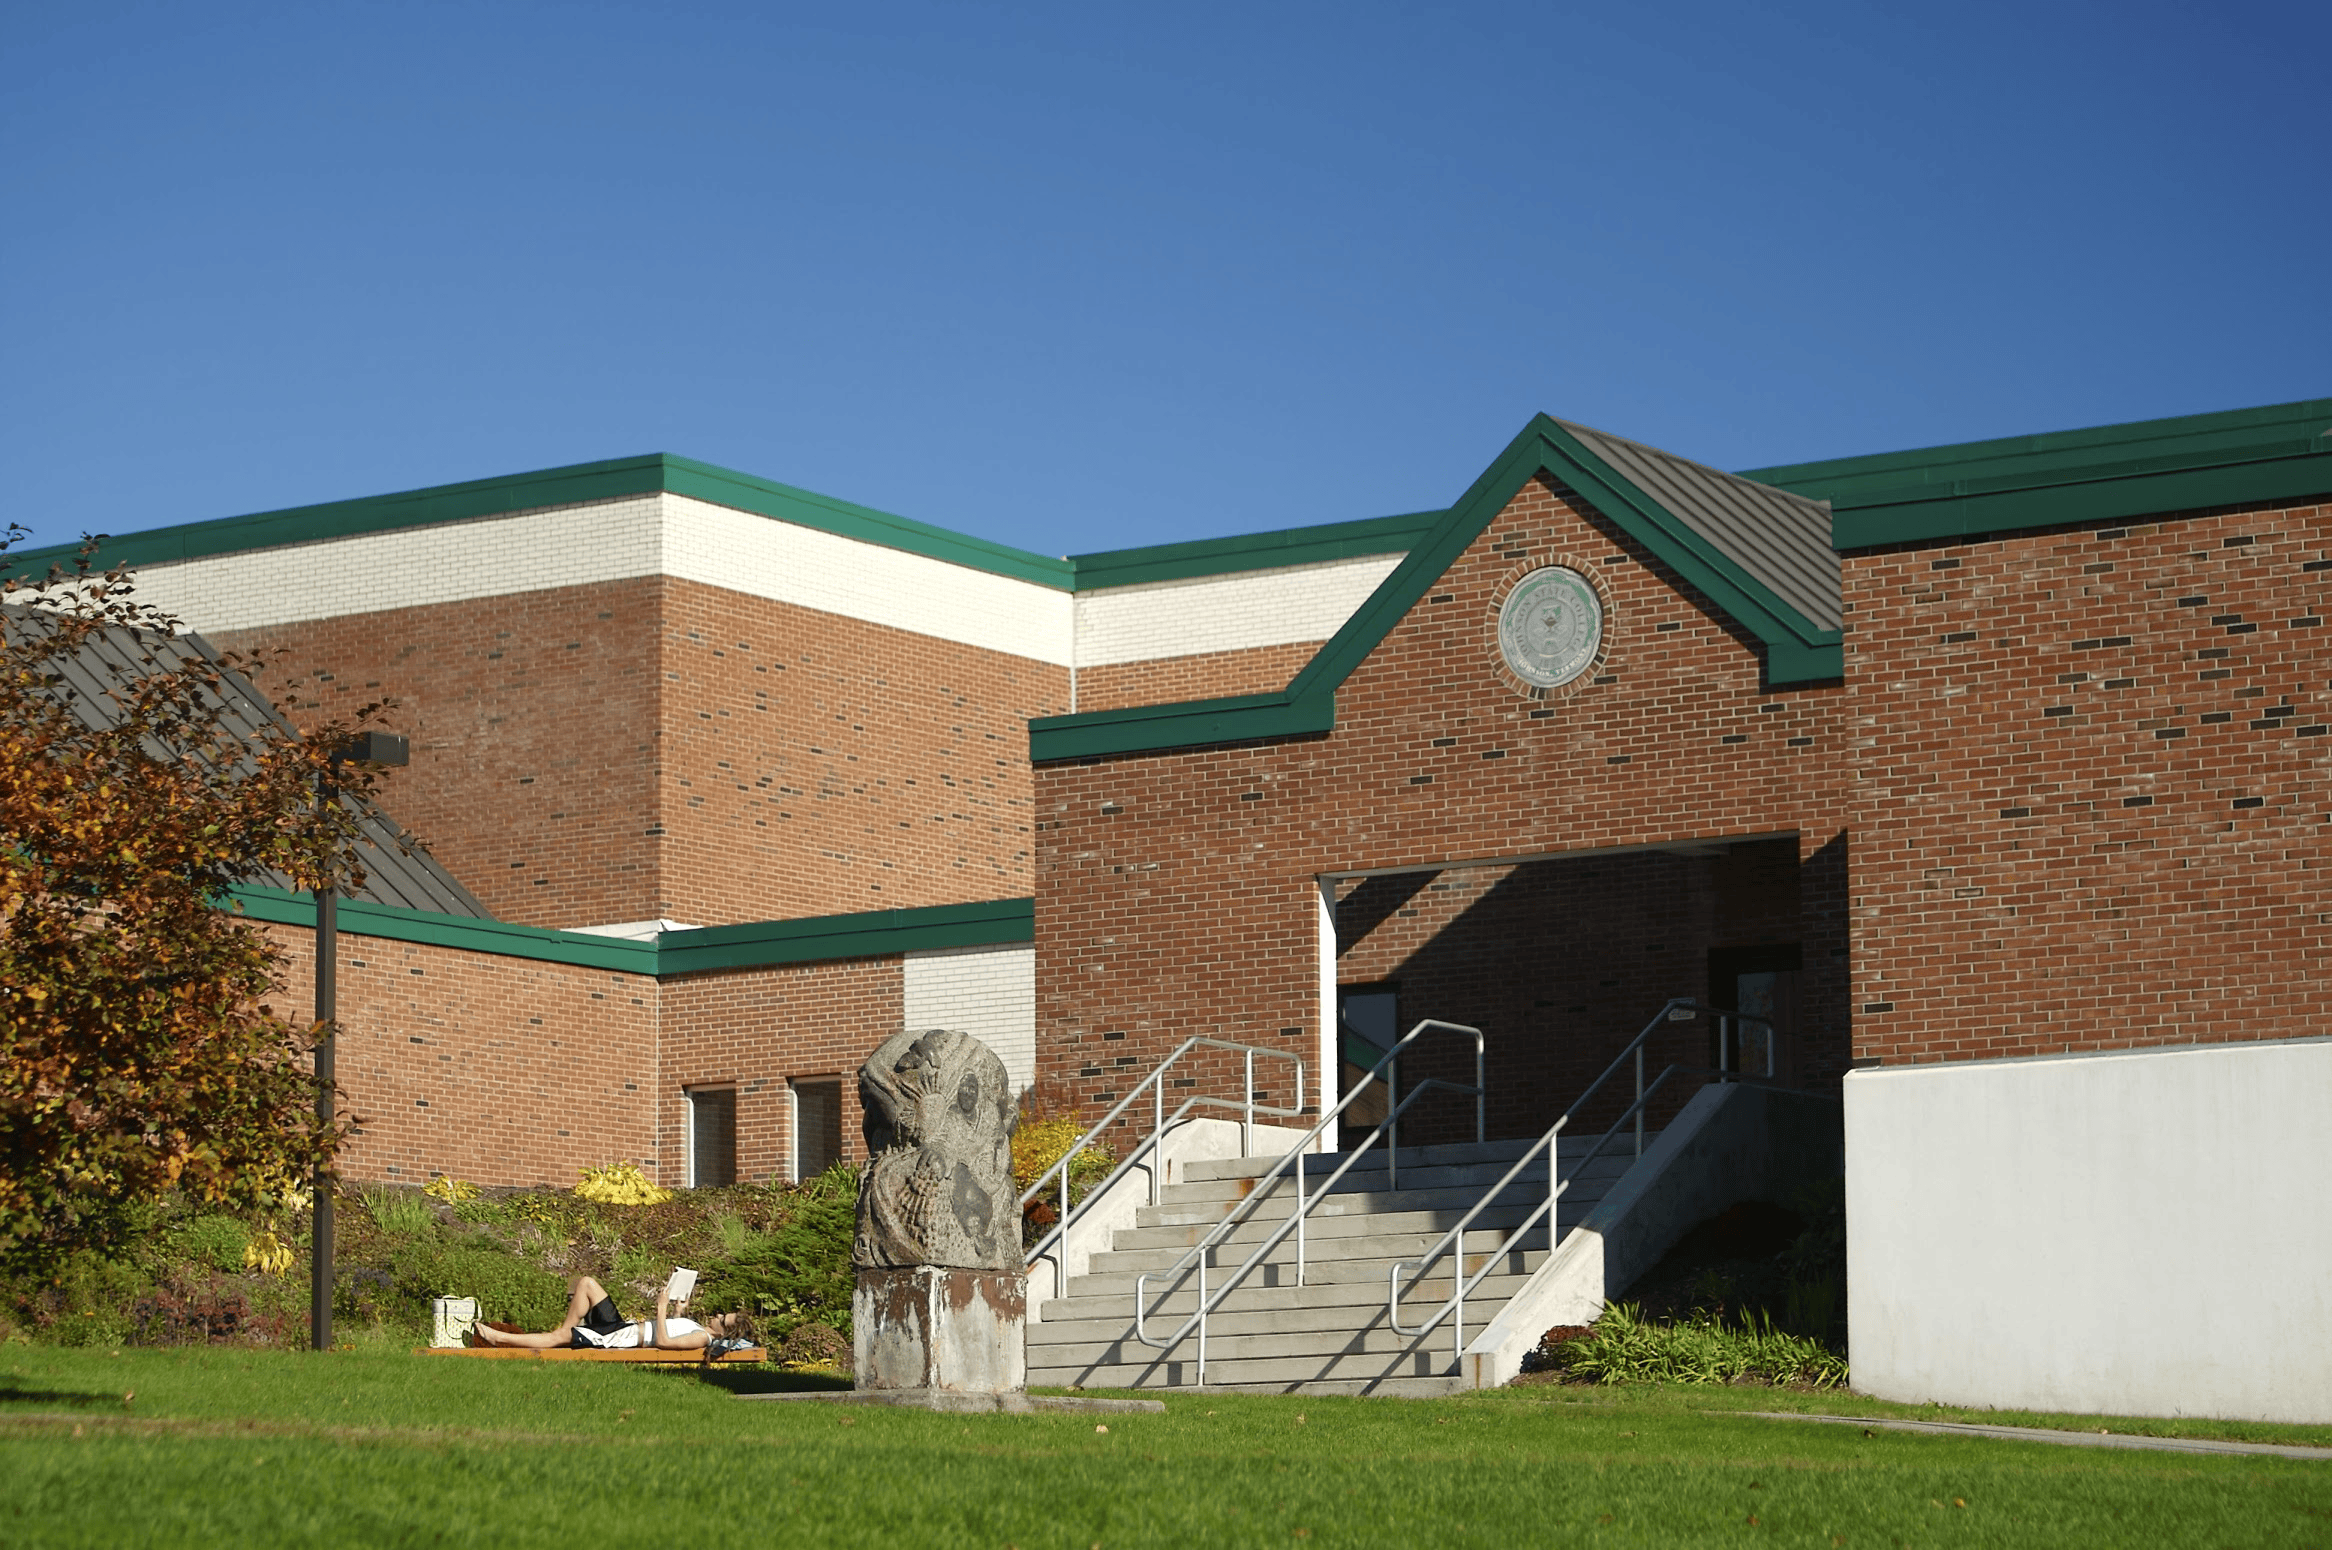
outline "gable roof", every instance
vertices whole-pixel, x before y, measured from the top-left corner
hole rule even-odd
[[[2146,516],[2332,493],[2332,397],[2274,405],[1751,470],[1745,477],[1832,503],[1835,545],[1841,550],[1907,542],[1961,541],[1999,532]]]
[[[1578,442],[1681,521],[1821,630],[1836,630],[1842,626],[1840,567],[1832,544],[1830,504],[1704,465],[1665,451],[1567,421],[1558,421]]]
[[[1775,685],[1836,679],[1843,672],[1836,557],[1813,539],[1825,525],[1819,503],[1541,414],[1534,418],[1285,688],[1274,693],[1093,712],[1031,720],[1031,756],[1039,762],[1323,733],[1335,725],[1335,692],[1529,480],[1543,474],[1571,489],[1681,575],[1766,647],[1766,678]]]
[[[222,731],[248,748],[263,726],[291,730],[290,724],[246,678],[224,665],[215,649],[197,634],[170,636],[115,626],[93,633],[83,650],[56,662],[62,695],[82,724],[100,732],[120,721],[114,689],[195,660],[208,663],[218,674],[219,690],[208,695]],[[342,801],[356,811],[364,852],[358,857],[366,873],[366,887],[344,897],[354,900],[476,920],[493,919],[483,904],[379,807],[343,796]],[[43,630],[52,617],[36,606],[0,604],[0,624],[11,632]],[[290,880],[271,871],[252,877],[253,884],[281,890]]]

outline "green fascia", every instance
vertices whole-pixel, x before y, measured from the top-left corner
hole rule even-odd
[[[1908,542],[1963,541],[1994,533],[2103,521],[2332,493],[2332,398],[1747,471],[1744,476],[1833,503],[1833,545],[1842,550]]]
[[[1543,472],[1572,489],[1702,592],[1767,647],[1766,678],[1773,685],[1825,681],[1843,675],[1842,633],[1820,629],[1588,450],[1552,419],[1540,414],[1526,427],[1283,690],[1273,694],[1139,707],[1031,720],[1031,759],[1041,763],[1322,733],[1335,725],[1335,692],[1530,479]]]
[[[95,563],[139,567],[506,515],[524,511],[669,493],[1068,592],[1320,562],[1399,551],[1431,528],[1442,513],[1420,513],[1061,558],[1044,556],[674,454],[653,454],[193,523],[104,538]],[[81,547],[71,542],[0,556],[0,575],[37,580],[54,565],[71,570]]]
[[[851,958],[889,956],[934,949],[1033,942],[1033,899],[1021,898],[666,932],[649,941],[633,941],[342,900],[337,911],[339,929],[345,934],[654,977]],[[308,929],[316,926],[312,896],[262,886],[232,889],[231,901],[246,917]]]
[[[659,944],[559,931],[342,899],[336,909],[338,929],[344,934],[648,976],[658,973]],[[316,923],[312,894],[248,885],[231,890],[230,897],[238,912],[251,918],[312,930]]]
[[[660,976],[838,959],[887,956],[938,949],[1034,942],[1034,899],[1018,898],[698,929],[661,934],[658,943]]]
[[[1077,592],[1233,573],[1317,564],[1341,559],[1404,552],[1428,533],[1445,514],[1435,511],[1071,556]]]
[[[1044,556],[701,462],[668,454],[661,456],[665,472],[665,491],[890,548],[1066,591],[1074,589],[1075,567],[1069,560]]]
[[[498,516],[528,510],[670,493],[1065,591],[1074,585],[1074,568],[1069,561],[1035,554],[676,455],[654,454],[189,524],[104,538],[96,563],[136,567]],[[81,546],[64,544],[0,556],[0,574],[37,580],[54,565],[72,569]]]

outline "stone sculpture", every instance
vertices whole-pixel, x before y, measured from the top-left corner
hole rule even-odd
[[[977,1039],[959,1031],[936,1029],[899,1033],[879,1047],[859,1072],[864,1134],[870,1158],[860,1189],[853,1263],[859,1270],[923,1265],[1019,1271],[1023,1268],[1017,1197],[1011,1170],[1011,1135],[1018,1117],[1002,1060]]]
[[[882,1044],[859,1071],[869,1160],[861,1176],[855,1241],[854,1350],[857,1389],[864,1395],[943,1408],[1025,1408],[1026,1281],[1010,1152],[1017,1111],[1005,1066],[984,1044],[962,1031],[905,1031]]]

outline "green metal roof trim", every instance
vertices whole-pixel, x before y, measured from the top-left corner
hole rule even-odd
[[[497,516],[527,510],[667,492],[1062,590],[1071,588],[1075,569],[1068,561],[1032,553],[675,455],[652,454],[371,497],[187,524],[107,538],[100,550],[103,563],[142,566]],[[80,545],[62,544],[0,557],[0,572],[18,576],[44,575],[53,562],[70,566]]]
[[[1404,552],[1431,531],[1446,513],[1434,511],[1072,556],[1077,592],[1231,573],[1317,564],[1342,559]]]
[[[651,941],[637,941],[464,918],[342,899],[338,909],[339,928],[346,934],[655,977],[849,958],[884,956],[942,948],[1033,942],[1033,899],[1021,898],[666,932]],[[315,909],[309,894],[248,886],[232,890],[232,900],[247,917],[313,930]]]
[[[1840,550],[1905,542],[1969,539],[1995,533],[2332,493],[2332,398],[1751,470],[1743,476],[1833,503],[1833,544]]]
[[[1559,423],[1542,414],[1529,424],[1286,687],[1275,693],[1032,719],[1031,758],[1043,762],[1322,733],[1335,725],[1335,692],[1529,480],[1544,472],[1581,495],[1705,594],[1766,646],[1768,682],[1782,684],[1836,679],[1844,672],[1841,633],[1819,628],[1600,459]]]
[[[1061,590],[1078,590],[1317,563],[1354,556],[1400,552],[1430,529],[1443,513],[1420,513],[1061,558],[1040,555],[677,455],[654,454],[186,524],[105,538],[101,563],[147,566],[666,492]],[[53,564],[72,566],[80,545],[57,544],[0,557],[0,574],[37,578]]]
[[[1029,943],[1035,939],[1033,898],[1018,898],[783,921],[766,922],[665,933],[658,938],[659,976],[855,957],[885,956],[933,949]]]

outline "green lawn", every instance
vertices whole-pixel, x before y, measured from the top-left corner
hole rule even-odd
[[[1702,1389],[1523,1389],[1428,1402],[1168,1397],[1164,1416],[974,1416],[735,1401],[723,1385],[772,1381],[743,1371],[710,1383],[688,1374],[418,1357],[384,1349],[315,1356],[215,1348],[116,1351],[0,1346],[0,1545],[557,1545],[567,1550],[782,1545],[1086,1546],[1272,1544],[2308,1545],[2332,1547],[2332,1463],[2131,1453],[1807,1426],[1706,1413],[1755,1408],[1899,1413],[1847,1396]],[[2220,1433],[2332,1443],[2328,1429],[2230,1428]]]

